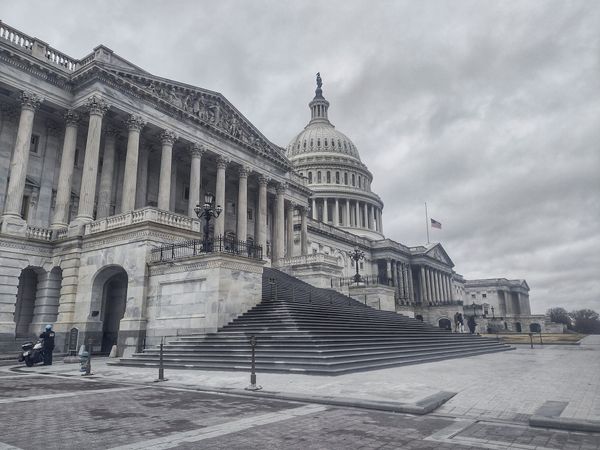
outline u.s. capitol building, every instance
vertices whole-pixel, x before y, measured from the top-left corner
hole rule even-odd
[[[0,22],[0,347],[12,350],[19,339],[38,333],[45,323],[54,323],[60,352],[92,337],[97,351],[107,351],[117,342],[119,354],[130,354],[144,343],[156,343],[160,337],[214,331],[261,301],[263,267],[268,264],[316,286],[336,289],[377,308],[396,311],[446,328],[456,312],[478,315],[479,329],[525,331],[544,325],[544,316],[531,316],[528,284],[523,280],[492,279],[468,281],[454,271],[454,264],[440,243],[408,246],[384,237],[383,201],[372,189],[373,177],[350,138],[332,126],[320,76],[310,106],[310,122],[284,149],[271,142],[220,93],[151,75],[102,45],[79,60]],[[223,211],[209,222],[205,240],[205,217],[199,218],[208,192]],[[359,262],[360,282],[354,282],[355,262],[350,255],[354,250],[365,255]]]

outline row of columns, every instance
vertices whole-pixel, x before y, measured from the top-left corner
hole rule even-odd
[[[326,198],[312,198],[312,218],[318,221],[318,205],[322,206],[322,222],[327,223],[332,222],[333,226],[338,226],[359,228],[363,228],[383,233],[383,227],[381,209],[369,203],[355,200],[334,198],[332,199]],[[329,218],[329,208],[330,200],[333,204],[333,217]],[[340,215],[340,205],[343,209]]]
[[[388,260],[388,274],[389,272],[398,293],[398,297],[405,302],[414,303],[415,301],[414,288],[413,284],[412,269],[411,265],[402,261]]]
[[[12,218],[19,221],[29,158],[29,149],[35,113],[43,99],[33,93],[21,92],[21,112],[11,166],[3,219]],[[79,207],[75,222],[81,224],[93,221],[103,118],[110,106],[101,98],[94,95],[87,100],[86,108],[89,113],[89,120],[80,190]],[[78,130],[80,116],[77,112],[70,110],[65,113],[65,131],[54,213],[51,223],[53,229],[67,228]],[[140,116],[131,115],[127,121],[128,134],[121,202],[121,213],[134,210],[136,206],[136,196],[140,196],[139,178],[143,164],[140,160],[140,134],[146,123]],[[98,188],[97,218],[107,217],[110,213],[110,202],[113,195],[117,130],[107,125],[105,131],[103,165]],[[177,139],[176,133],[164,129],[160,134],[161,144],[161,161],[157,207],[168,211],[174,184],[172,166],[173,146]],[[273,259],[286,257],[285,202],[286,185],[280,183],[276,189],[273,246]],[[192,143],[190,147],[191,160],[188,214],[195,218],[194,208],[200,201],[201,171],[201,158],[206,151],[200,144]],[[238,172],[237,235],[239,239],[246,240],[249,167],[241,167]],[[270,179],[259,174],[257,223],[255,241],[265,249],[267,242],[267,187]],[[215,193],[215,203],[225,208],[226,170],[230,160],[219,154],[216,161],[217,171]],[[294,204],[288,202],[287,256],[292,256]],[[307,241],[306,208],[302,206],[300,210],[301,228],[301,255],[307,255]],[[214,222],[214,233],[217,237],[225,232],[225,214],[221,214]],[[146,192],[142,201],[138,199],[137,203],[144,207]]]
[[[421,266],[420,275],[421,298],[424,303],[441,304],[450,303],[452,300],[452,288],[451,275],[439,270],[428,267]]]

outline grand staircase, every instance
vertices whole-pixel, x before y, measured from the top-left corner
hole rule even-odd
[[[510,346],[483,337],[466,334],[455,334],[393,312],[377,310],[332,290],[316,288],[275,269],[264,268],[262,302],[215,333],[204,335],[181,336],[165,344],[163,356],[164,367],[223,370],[249,370],[251,358],[250,336],[256,336],[256,369],[265,372],[288,372],[332,375],[447,359],[510,350]],[[118,364],[138,366],[158,366],[159,348],[152,348],[120,360]]]

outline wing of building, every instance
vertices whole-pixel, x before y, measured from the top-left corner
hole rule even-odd
[[[271,142],[220,93],[152,75],[101,45],[81,59],[72,58],[40,40],[0,22],[0,279],[0,341],[9,349],[16,339],[38,333],[45,323],[55,323],[57,346],[66,352],[91,337],[97,350],[107,351],[117,342],[121,353],[129,353],[163,336],[214,331],[261,301],[263,265],[271,265],[317,286],[337,289],[376,307],[396,311],[446,326],[457,311],[466,312],[465,300],[480,315],[501,317],[503,326],[514,330],[544,319],[530,315],[527,283],[504,280],[464,281],[441,244],[407,246],[383,237],[383,201],[371,189],[373,177],[350,139],[331,124],[319,77],[308,125],[284,149]],[[365,255],[355,262],[351,255]],[[360,281],[354,279],[358,267]]]

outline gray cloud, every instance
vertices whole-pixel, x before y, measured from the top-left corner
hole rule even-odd
[[[231,1],[125,2],[121,1],[9,3],[3,6],[4,21],[78,58],[100,43],[152,73],[221,92],[272,140],[283,146],[307,123],[315,71],[322,74],[332,122],[353,139],[375,177],[373,186],[386,204],[384,214],[386,235],[411,246],[425,241],[424,201],[428,202],[430,215],[443,223],[443,230],[431,230],[432,239],[445,245],[460,272],[468,278],[502,276],[528,279],[535,313],[552,306],[600,308],[600,124],[600,3],[585,1],[524,1],[514,2],[446,1],[411,2],[407,1]]]

